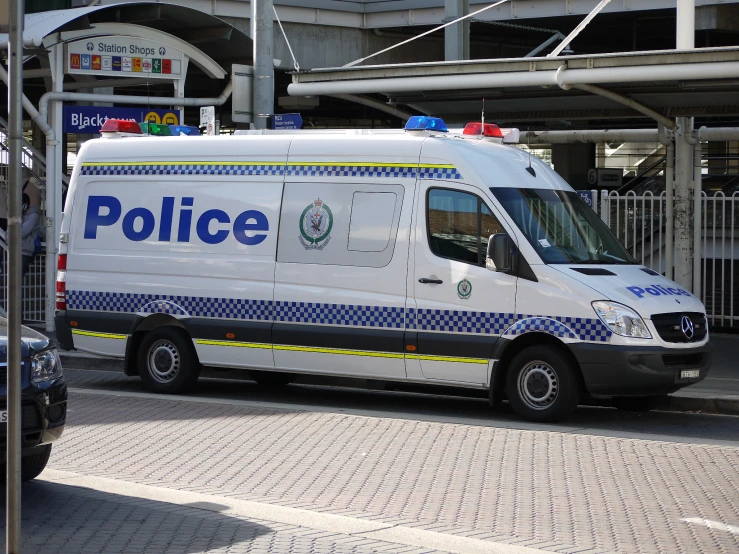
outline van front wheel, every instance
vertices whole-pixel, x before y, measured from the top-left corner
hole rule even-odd
[[[176,394],[184,391],[192,387],[198,379],[200,365],[192,343],[182,329],[171,327],[163,327],[152,331],[143,339],[138,352],[138,365],[140,377],[146,388],[154,392]]]
[[[506,392],[512,408],[518,415],[527,420],[541,422],[553,422],[561,419],[575,409],[579,399],[579,383],[571,362],[557,350],[544,346],[533,346],[523,350],[512,359],[508,370],[506,380]]]

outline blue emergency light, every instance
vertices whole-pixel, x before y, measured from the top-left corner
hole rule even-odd
[[[190,136],[199,136],[200,132],[199,128],[194,126],[176,125],[169,125],[170,130],[174,136],[178,136],[182,134]]]
[[[426,131],[449,132],[443,119],[434,117],[424,116],[412,116],[408,121],[405,127],[405,131],[421,131],[426,130]]]

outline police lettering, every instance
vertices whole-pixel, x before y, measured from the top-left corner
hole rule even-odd
[[[669,288],[659,285],[651,285],[643,288],[634,286],[632,287],[627,287],[627,289],[640,299],[646,295],[657,296],[665,295],[684,296],[691,296],[691,294],[683,289]]]
[[[155,212],[143,207],[136,207],[123,214],[120,201],[112,196],[90,196],[88,200],[84,233],[84,239],[96,239],[98,227],[109,227],[115,225],[122,217],[121,228],[125,237],[132,241],[143,241],[149,239],[157,226]],[[250,246],[259,244],[266,239],[269,228],[268,219],[262,212],[255,210],[247,210],[237,215],[232,222],[230,217],[225,211],[218,209],[208,209],[196,218],[195,231],[198,238],[206,244],[218,244],[224,242],[232,231],[235,239],[242,244]],[[193,216],[194,197],[184,197],[180,200],[176,238],[176,242],[190,242]],[[159,225],[157,240],[161,242],[171,242],[176,199],[175,197],[163,197],[159,214]]]

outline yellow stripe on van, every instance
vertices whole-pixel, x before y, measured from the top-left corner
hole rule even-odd
[[[274,350],[303,352],[310,353],[317,353],[339,355],[346,355],[366,357],[389,358],[400,359],[404,359],[404,354],[398,353],[379,352],[356,350],[326,348],[314,347],[307,347],[287,345],[273,345]]]
[[[219,346],[234,347],[246,348],[263,349],[271,349],[273,345],[262,343],[249,343],[232,341],[214,340],[210,340],[196,339],[195,342],[199,345]]]
[[[114,339],[122,340],[127,339],[127,335],[123,335],[107,333],[103,333],[87,331],[72,329],[72,334],[93,337],[97,338]]]
[[[407,357],[417,357],[422,360],[433,361],[459,363],[488,364],[488,359],[468,358],[458,357],[436,356],[423,355],[413,356],[408,355]]]
[[[232,162],[216,160],[210,161],[188,161],[183,160],[179,161],[144,161],[128,162],[120,161],[98,162],[83,162],[82,166],[91,167],[118,166],[148,166],[171,165],[234,165],[238,166],[247,165],[285,165],[285,161],[273,161],[269,162],[261,161],[244,161]]]

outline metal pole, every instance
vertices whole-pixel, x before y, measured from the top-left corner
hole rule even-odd
[[[22,222],[22,108],[23,82],[22,78],[24,2],[11,0],[9,14],[10,37],[8,62],[10,83],[8,101],[9,122],[8,135],[9,159],[8,242],[8,308],[7,409],[8,413],[7,430],[7,459],[6,553],[11,554],[20,554],[21,532],[21,365],[22,358],[21,339],[22,308],[21,303],[22,282],[21,261]]]
[[[694,146],[694,202],[693,206],[694,218],[694,245],[693,268],[693,294],[703,300],[701,293],[702,251],[701,245],[702,237],[702,150],[701,143],[697,142]]]
[[[274,72],[273,49],[273,21],[274,9],[272,0],[252,0],[252,19],[251,23],[254,54],[254,129],[267,129],[269,119],[274,112]]]
[[[674,161],[675,147],[673,139],[670,137],[666,149],[666,159],[665,180],[666,184],[665,229],[665,276],[669,279],[673,278],[674,221]]]
[[[678,50],[689,50],[695,48],[695,0],[677,0],[677,41],[676,46]]]

